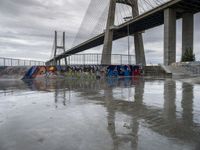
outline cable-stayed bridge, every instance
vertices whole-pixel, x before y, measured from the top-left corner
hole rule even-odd
[[[194,14],[200,11],[200,0],[91,0],[78,32],[73,41],[71,48],[66,49],[65,44],[65,37],[63,34],[63,39],[60,47],[58,44],[56,35],[55,38],[53,47],[52,51],[53,57],[46,63],[55,65],[60,63],[60,61],[64,59],[67,65],[67,57],[75,54],[103,44],[103,49],[101,61],[101,64],[105,64],[107,65],[111,64],[112,46],[112,42],[115,40],[132,35],[134,36],[135,47],[135,51],[136,63],[146,65],[145,54],[145,49],[144,51],[142,32],[157,26],[164,24],[164,64],[169,65],[176,61],[176,20],[182,18],[183,20],[182,27],[183,25],[182,38],[182,51],[183,55],[187,48],[193,49],[194,21]],[[63,53],[57,55],[57,49],[63,49]]]

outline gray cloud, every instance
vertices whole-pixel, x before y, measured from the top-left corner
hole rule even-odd
[[[54,30],[67,31],[67,39],[72,38],[76,33],[82,18],[87,7],[88,3],[83,0],[78,0],[74,1],[70,0],[59,0],[55,1],[37,0],[0,0],[0,56],[5,57],[14,57],[21,58],[34,59],[47,60],[50,55],[52,47]],[[81,5],[77,5],[76,2],[80,4]],[[43,55],[40,54],[42,50]]]

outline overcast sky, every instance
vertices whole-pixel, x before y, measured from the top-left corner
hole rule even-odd
[[[53,35],[55,30],[66,31],[67,42],[71,40],[76,33],[81,23],[88,6],[90,0],[0,0],[0,57],[5,57],[20,58],[42,60],[48,60],[50,56],[53,42]],[[144,37],[146,57],[148,63],[163,63],[163,26],[160,26],[153,29],[149,30],[144,33]],[[196,54],[198,60],[200,60],[200,42],[198,42],[200,38],[200,14],[195,14],[195,33],[194,50]],[[122,53],[127,54],[127,38],[125,38],[113,43],[113,53]],[[180,60],[181,50],[181,19],[177,23],[177,59]],[[96,52],[101,53],[98,47],[93,49],[86,52]],[[131,49],[131,53],[134,54],[134,48],[132,44]]]

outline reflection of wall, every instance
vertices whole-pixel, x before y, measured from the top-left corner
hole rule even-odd
[[[1,93],[0,91],[0,96],[2,95],[6,96],[7,95],[11,95],[15,93],[16,91],[17,90],[20,90],[18,91],[16,92],[18,92],[21,90],[26,89],[27,87],[27,86],[23,81],[19,80],[8,80],[10,81],[5,80],[1,80],[0,83],[0,89]]]

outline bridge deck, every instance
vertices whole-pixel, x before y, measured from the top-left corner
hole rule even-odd
[[[116,40],[127,36],[127,27],[129,24],[130,28],[130,34],[134,34],[136,32],[140,32],[163,24],[164,22],[164,10],[167,8],[175,8],[177,11],[177,19],[181,18],[182,14],[185,12],[191,12],[195,14],[195,13],[200,12],[200,0],[173,0],[149,11],[125,23],[121,25],[114,28],[113,40]],[[64,53],[61,54],[56,57],[56,60],[58,60],[77,53],[81,52],[86,50],[100,45],[103,44],[104,38],[104,33],[103,33],[99,35],[82,43],[77,46],[70,49]],[[51,62],[54,60],[52,59],[47,62]]]

